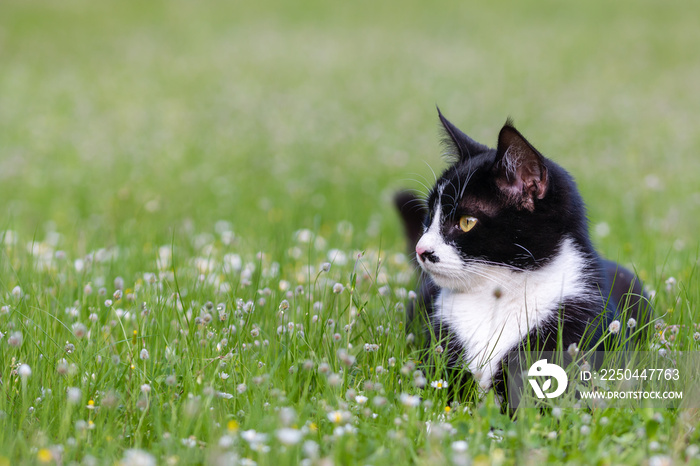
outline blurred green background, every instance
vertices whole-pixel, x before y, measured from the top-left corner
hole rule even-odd
[[[330,232],[341,219],[354,225],[357,248],[369,243],[401,249],[404,240],[390,200],[396,189],[433,184],[433,173],[443,169],[435,106],[473,138],[493,146],[500,126],[508,116],[540,151],[573,173],[587,201],[597,244],[605,254],[654,273],[692,267],[697,259],[700,204],[698,115],[700,110],[700,4],[696,2],[626,1],[419,2],[237,1],[50,1],[4,0],[0,5],[0,198],[3,214],[0,226],[37,239],[54,229],[62,234],[62,248],[80,254],[100,246],[170,242],[185,227],[211,232],[216,221],[224,218],[251,247],[268,249],[300,227]]]

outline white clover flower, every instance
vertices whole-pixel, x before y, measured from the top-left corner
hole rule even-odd
[[[247,385],[244,383],[240,383],[242,384],[237,385],[236,389],[239,394],[243,394],[247,389]]]
[[[318,457],[319,449],[319,445],[315,441],[311,440],[306,440],[303,445],[302,449],[305,455],[309,458],[314,459]]]
[[[296,240],[301,243],[306,244],[310,243],[314,236],[313,232],[311,230],[307,229],[301,229],[296,231],[294,236]]]
[[[677,283],[677,280],[673,277],[669,277],[665,282],[666,287],[666,291],[671,292],[674,288]]]
[[[114,287],[118,290],[123,290],[125,285],[125,281],[124,280],[121,276],[117,276],[114,280]]]
[[[406,393],[402,393],[400,396],[400,400],[403,405],[407,407],[416,407],[420,405],[420,397],[419,397],[415,395],[411,395]]]
[[[151,386],[148,384],[142,384],[140,388],[140,389],[142,393],[146,394],[150,393],[151,389]]]
[[[344,287],[341,283],[337,283],[332,287],[333,293],[338,294],[342,293],[344,291]]]
[[[279,419],[283,426],[288,426],[292,425],[295,421],[297,416],[296,412],[293,408],[289,407],[282,407],[279,411]]]
[[[31,376],[32,372],[32,371],[29,365],[25,364],[21,364],[18,369],[18,374],[24,379],[25,379]]]
[[[414,382],[413,380],[414,385],[418,388],[424,388],[427,383],[427,379],[421,374],[414,376]]]
[[[23,340],[23,336],[21,332],[17,331],[11,334],[8,338],[8,344],[13,347],[20,347],[22,344]]]
[[[157,462],[155,457],[149,453],[143,450],[137,449],[129,449],[124,452],[124,456],[119,464],[122,466],[157,466]]]
[[[621,325],[619,321],[617,320],[615,320],[611,322],[609,326],[609,330],[612,334],[616,334],[620,331]]]
[[[456,441],[451,444],[451,449],[456,453],[464,453],[466,452],[468,448],[468,444],[467,442],[463,440],[458,440],[460,441]]]
[[[231,447],[235,444],[235,440],[232,436],[225,434],[220,438],[218,443],[219,447],[223,449],[227,449]],[[236,464],[236,462],[234,462],[230,464]]]
[[[148,350],[145,348],[143,348],[140,352],[139,357],[141,358],[139,359],[145,360],[149,359],[150,356]]]
[[[352,435],[356,433],[357,432],[357,428],[349,424],[347,424],[343,426],[338,426],[334,428],[333,435],[336,437],[341,437],[345,435],[345,434]]]
[[[336,264],[340,266],[346,265],[348,261],[348,258],[346,253],[338,249],[331,249],[327,255],[328,260],[332,263]]]
[[[431,383],[431,387],[435,388],[439,390],[440,389],[447,388],[449,384],[448,383],[447,381],[440,379],[439,380],[433,381]]]
[[[386,405],[388,401],[385,397],[381,396],[375,396],[372,401],[373,405],[376,407],[380,407]]]
[[[567,349],[567,353],[574,359],[579,352],[579,349],[577,344],[578,343],[574,342],[569,345]]]
[[[302,440],[303,436],[303,432],[297,429],[286,427],[277,430],[276,435],[279,441],[283,444],[288,446],[297,444]]]
[[[344,349],[340,349],[337,353],[338,358],[345,366],[349,367],[355,364],[356,361],[356,357],[350,354]]]
[[[87,332],[87,327],[83,324],[79,322],[77,322],[72,325],[72,329],[74,334],[76,338],[81,339],[86,336]]]
[[[77,404],[81,402],[82,398],[82,393],[80,388],[74,387],[69,387],[67,390],[67,401],[73,404]]]
[[[328,382],[330,386],[335,387],[339,386],[342,382],[342,379],[339,374],[333,373],[331,373],[328,377]]]
[[[192,436],[189,436],[191,437],[181,439],[181,441],[182,445],[187,446],[185,447],[191,448],[195,447],[197,444],[196,437]]]
[[[364,348],[365,352],[375,352],[379,350],[379,346],[380,345],[376,344],[365,343]]]
[[[21,298],[22,294],[22,290],[20,286],[15,286],[12,290],[12,292],[11,292],[14,298],[18,299]]]
[[[627,323],[627,327],[630,329],[634,329],[636,327],[637,323],[637,322],[634,318],[630,318]]]
[[[241,432],[240,436],[250,444],[251,448],[257,450],[265,447],[265,443],[267,440],[267,434],[257,432],[253,429],[245,431]]]
[[[602,222],[595,225],[594,230],[596,235],[601,238],[604,238],[608,236],[611,230],[609,225],[605,222]]]

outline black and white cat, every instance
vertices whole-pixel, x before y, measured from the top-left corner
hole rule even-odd
[[[445,343],[451,366],[466,368],[482,390],[502,387],[502,365],[510,351],[525,347],[547,351],[567,349],[572,342],[582,348],[591,347],[599,340],[611,321],[620,318],[620,308],[626,307],[626,318],[642,319],[642,286],[634,274],[615,263],[601,258],[591,244],[584,205],[573,179],[563,168],[540,154],[508,121],[500,132],[496,149],[491,149],[469,138],[437,111],[446,134],[445,142],[454,162],[439,178],[424,202],[404,191],[396,200],[418,263],[422,269],[420,300],[426,310],[435,335]]]

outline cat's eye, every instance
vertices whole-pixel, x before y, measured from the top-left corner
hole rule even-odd
[[[474,228],[478,220],[474,217],[468,216],[462,216],[459,221],[459,227],[463,232],[467,232]]]

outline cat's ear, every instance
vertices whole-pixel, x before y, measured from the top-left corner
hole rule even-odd
[[[444,142],[448,150],[446,155],[454,156],[460,161],[466,160],[475,155],[476,155],[489,149],[487,147],[473,140],[461,131],[448,120],[443,115],[438,107],[437,109],[440,121],[444,129],[446,135]]]
[[[497,185],[510,201],[518,207],[533,211],[535,207],[535,199],[544,199],[548,189],[548,172],[543,158],[535,148],[512,126],[512,122],[508,120],[500,132],[498,141],[497,152],[494,168],[494,173]]]

